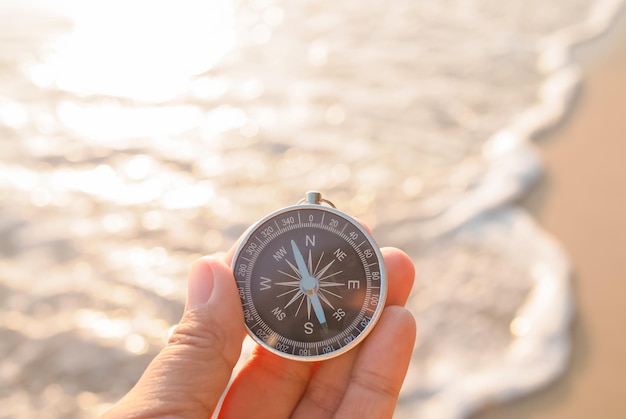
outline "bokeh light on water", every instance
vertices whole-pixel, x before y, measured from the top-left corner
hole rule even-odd
[[[569,302],[566,261],[560,251],[522,211],[506,206],[540,173],[540,163],[527,144],[528,134],[559,117],[578,78],[567,57],[567,30],[577,24],[588,37],[605,25],[615,2],[571,0],[520,3],[513,1],[374,2],[192,1],[106,1],[20,2],[0,1],[0,401],[4,415],[19,417],[87,417],[114,402],[132,385],[164,341],[183,310],[187,267],[200,255],[225,251],[250,224],[270,211],[297,201],[307,189],[321,190],[334,204],[373,226],[380,244],[403,247],[419,268],[410,304],[421,332],[397,413],[398,417],[461,417],[486,402],[528,392],[559,373],[566,357]]]
[[[189,89],[190,78],[211,69],[225,53],[232,49],[235,37],[233,25],[233,2],[212,0],[206,1],[188,0],[180,2],[138,0],[131,2],[117,1],[68,1],[55,5],[53,11],[63,15],[71,21],[71,30],[57,34],[57,38],[43,58],[43,62],[35,62],[24,69],[37,86],[44,88],[53,87],[79,95],[100,95],[120,97],[149,102],[168,100],[179,96]]]

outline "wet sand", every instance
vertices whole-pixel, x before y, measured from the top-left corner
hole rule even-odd
[[[484,410],[475,418],[486,419],[548,418],[553,419],[611,418],[626,417],[626,374],[626,339],[624,323],[626,316],[626,38],[626,13],[622,13],[618,22],[606,35],[578,48],[575,55],[585,72],[583,84],[577,101],[567,119],[557,128],[536,139],[547,168],[545,179],[534,188],[522,204],[536,216],[542,226],[562,243],[572,261],[576,312],[572,330],[572,351],[569,368],[554,384],[522,399]]]

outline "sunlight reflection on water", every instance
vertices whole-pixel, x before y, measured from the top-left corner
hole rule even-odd
[[[191,77],[209,70],[227,52],[233,48],[235,37],[233,24],[233,3],[229,1],[212,0],[208,1],[185,0],[174,3],[168,1],[139,0],[131,2],[116,0],[112,1],[70,1],[56,11],[67,15],[73,22],[72,30],[57,41],[52,51],[41,64],[34,65],[26,70],[37,85],[44,87],[55,85],[62,90],[79,95],[103,95],[125,97],[140,101],[156,102],[173,98],[188,90]]]
[[[499,0],[383,3],[351,0],[327,7],[317,2],[288,3],[278,0],[222,1],[69,1],[51,3],[0,1],[0,79],[0,391],[0,401],[11,416],[87,417],[107,407],[129,388],[164,342],[183,309],[187,269],[197,256],[226,251],[249,224],[269,212],[297,201],[307,189],[319,189],[336,205],[374,227],[379,244],[403,247],[415,261],[419,273],[409,306],[418,320],[420,335],[396,416],[461,417],[491,399],[511,397],[542,385],[560,371],[567,351],[566,327],[568,318],[567,265],[559,249],[522,212],[505,206],[486,214],[522,193],[540,171],[540,163],[525,141],[548,106],[521,113],[535,102],[545,77],[536,67],[539,43],[553,31],[585,20],[597,2],[562,0],[551,4],[534,0],[526,8]],[[553,89],[541,88],[556,103],[567,102],[576,71]],[[558,347],[542,346],[554,336],[562,338]],[[515,374],[527,379],[527,387],[516,385]]]

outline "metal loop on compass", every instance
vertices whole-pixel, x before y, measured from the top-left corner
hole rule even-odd
[[[310,204],[318,204],[316,205],[327,204],[333,208],[337,207],[330,201],[326,199],[322,198],[322,194],[317,191],[309,191],[305,194],[305,198],[300,199],[296,204],[301,204],[305,203]]]

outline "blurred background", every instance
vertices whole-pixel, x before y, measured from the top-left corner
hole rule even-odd
[[[475,417],[483,419],[510,418],[579,418],[594,417],[617,418],[626,416],[626,403],[623,390],[626,386],[626,377],[620,372],[626,370],[626,336],[620,332],[626,312],[623,302],[626,295],[626,262],[623,243],[626,239],[626,167],[623,163],[626,150],[626,14],[622,8],[614,24],[606,33],[575,48],[574,57],[584,71],[582,84],[570,112],[557,128],[538,134],[536,139],[546,166],[547,175],[521,201],[548,231],[558,238],[566,250],[573,266],[572,278],[576,311],[572,327],[572,352],[566,371],[550,386],[510,404],[489,408]]]
[[[624,182],[623,149],[626,46],[622,0],[499,1],[495,0],[296,2],[274,0],[84,1],[0,0],[0,417],[92,417],[105,410],[132,386],[183,313],[187,270],[195,257],[227,250],[247,227],[270,211],[297,202],[308,189],[318,189],[341,209],[370,224],[380,245],[402,247],[417,265],[416,284],[409,302],[420,332],[396,414],[397,418],[622,417],[626,412],[622,399],[625,343],[618,320],[624,318],[623,297]]]

